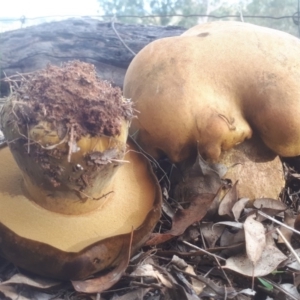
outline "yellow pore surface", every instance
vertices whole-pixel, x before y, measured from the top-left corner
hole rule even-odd
[[[61,250],[75,252],[79,251],[93,243],[109,237],[130,232],[140,226],[151,209],[155,198],[155,183],[152,177],[153,175],[148,171],[146,163],[141,155],[129,150],[125,158],[129,162],[120,167],[110,184],[103,192],[103,195],[108,194],[102,206],[91,212],[78,215],[66,215],[49,211],[41,207],[29,199],[24,192],[22,175],[8,148],[0,149],[0,222],[17,234],[22,237],[48,244]]]

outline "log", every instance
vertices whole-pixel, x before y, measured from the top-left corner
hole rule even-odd
[[[0,35],[0,77],[8,76],[18,73],[25,73],[34,71],[43,68],[49,63],[59,65],[63,62],[76,59],[94,64],[101,79],[112,81],[115,85],[122,87],[124,77],[126,70],[134,55],[131,51],[136,53],[146,45],[154,40],[165,37],[179,35],[185,30],[184,28],[172,26],[163,27],[159,26],[151,26],[124,24],[120,23],[104,22],[89,18],[83,18],[79,19],[72,19],[56,22],[46,23],[21,29],[5,32]],[[5,96],[8,92],[8,86],[2,83],[0,89],[0,97]],[[121,38],[130,49],[129,51],[121,41]]]

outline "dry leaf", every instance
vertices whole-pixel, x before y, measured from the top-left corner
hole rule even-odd
[[[218,212],[220,216],[227,215],[231,217],[233,217],[232,209],[235,203],[237,202],[238,198],[237,190],[237,186],[238,180],[230,189],[226,194],[220,203],[219,207]]]
[[[243,229],[243,223],[238,222],[234,221],[222,221],[217,223],[216,223],[212,226],[214,227],[218,227],[216,226],[223,225],[228,226],[239,229]]]
[[[162,203],[162,207],[163,213],[165,213],[169,218],[173,219],[175,212],[174,210],[166,200],[165,199]]]
[[[175,265],[180,269],[184,269],[188,267],[188,265],[185,261],[185,260],[180,258],[176,255],[173,255],[172,259],[170,263]]]
[[[290,254],[289,257],[289,261],[286,266],[294,270],[299,271],[300,271],[300,265],[298,261],[296,259],[294,255]],[[296,249],[294,250],[298,256],[299,258],[300,256],[300,249]]]
[[[20,284],[29,286],[40,289],[44,289],[44,290],[58,286],[62,284],[62,281],[55,280],[51,279],[46,279],[38,276],[34,276],[30,277],[22,274],[16,274],[13,276],[8,280],[1,283],[0,285],[11,285]]]
[[[130,258],[132,241],[133,235],[133,230],[129,242],[124,244],[121,250],[122,254],[120,257],[120,261],[116,267],[108,273],[102,276],[97,277],[90,279],[79,281],[72,281],[72,284],[75,290],[79,292],[90,293],[100,293],[108,289],[118,282],[124,273],[129,263]]]
[[[232,212],[235,220],[238,221],[238,219],[239,219],[242,212],[249,201],[249,198],[242,198],[239,200],[233,205]]]
[[[58,288],[62,285],[61,281],[49,279],[45,279],[38,276],[34,276],[30,277],[25,275],[20,274],[16,274],[8,280],[0,283],[0,299],[7,299],[30,300],[34,299],[45,300],[49,300],[53,298],[53,295],[51,295],[41,292],[42,289],[46,291],[53,288]],[[1,293],[6,296],[1,297]]]
[[[298,214],[295,221],[294,226],[295,229],[299,231],[300,231],[300,214]]]
[[[280,285],[289,295],[293,296],[297,299],[300,299],[300,295],[297,289],[297,287],[292,284],[286,283]],[[288,297],[287,299],[289,299]]]
[[[190,199],[190,206],[186,209],[178,209],[174,216],[171,230],[163,234],[153,234],[151,238],[147,241],[146,245],[156,245],[160,243],[164,242],[174,237],[174,236],[178,236],[182,234],[188,227],[196,222],[200,221],[205,215],[211,204],[216,196],[215,194],[205,193],[207,194],[202,194],[195,196]]]
[[[173,238],[174,236],[174,235],[167,233],[161,234],[157,233],[153,233],[150,238],[146,243],[145,245],[150,246],[154,246],[165,242]]]
[[[179,202],[188,201],[191,197],[196,196],[200,194],[211,193],[216,194],[222,184],[221,178],[218,172],[220,168],[213,165],[211,165],[204,160],[198,152],[198,156],[195,162],[192,166],[182,166],[183,172],[183,178],[180,182],[175,189],[175,197]],[[214,166],[216,170],[213,168]]]
[[[181,235],[186,229],[189,226],[196,222],[199,222],[205,215],[216,195],[210,193],[201,194],[193,197],[190,201],[191,201],[190,206],[186,209],[179,209],[175,214],[173,220],[172,227],[169,233],[175,236]]]
[[[266,246],[266,240],[265,229],[263,225],[255,220],[255,215],[249,215],[245,221],[244,226],[245,236],[246,248],[246,252],[248,257],[252,262],[255,266],[257,262],[261,257],[263,251]]]
[[[172,284],[165,275],[155,269],[155,266],[148,264],[142,264],[144,265],[139,265],[131,274],[131,276],[146,277],[150,277],[155,278],[158,282],[162,283],[165,287],[170,288],[174,287],[173,286]]]
[[[281,263],[288,258],[280,251],[276,247],[271,245],[267,245],[263,251],[261,257],[257,262],[253,270],[253,262],[248,258],[246,254],[242,254],[231,257],[226,260],[226,265],[222,268],[226,268],[237,272],[246,276],[253,276],[258,277],[267,275],[274,271],[280,263]]]
[[[262,199],[257,199],[253,202],[253,206],[258,209],[259,209],[266,214],[270,216],[274,216],[281,212],[285,211],[287,208],[285,204],[278,200],[273,199],[269,198],[260,198]],[[265,217],[258,215],[256,220],[261,222],[265,220]]]
[[[182,273],[183,272],[177,271],[179,269],[173,269],[172,272],[173,276],[177,279],[178,283],[178,284],[182,286],[186,292],[187,298],[189,299],[200,300],[193,288],[191,284]]]
[[[48,294],[33,290],[33,289],[28,287],[26,288],[22,288],[20,291],[20,287],[16,286],[6,285],[0,285],[0,299],[7,300],[31,300],[35,299],[42,300],[49,300],[53,299],[53,295]],[[61,298],[55,298],[58,300],[64,300]]]
[[[253,202],[253,206],[258,209],[266,208],[274,210],[278,212],[279,212],[283,211],[287,209],[287,206],[283,203],[281,201],[269,198],[259,198],[261,199],[257,199]]]
[[[198,295],[202,292],[206,285],[202,282],[198,280],[193,277],[190,278],[192,286],[196,294]],[[196,274],[193,267],[190,265],[189,265],[185,268],[185,272],[189,273],[189,274],[197,276],[196,275]]]
[[[209,223],[201,223],[200,228],[201,232],[207,243],[208,248],[212,248],[215,247],[215,244],[222,234],[224,230],[225,226],[219,225],[221,226],[213,226],[215,225],[211,222]]]
[[[300,274],[295,274],[294,279],[294,286],[295,286],[299,288],[300,282]]]
[[[139,288],[139,289],[129,292],[121,296],[116,295],[110,300],[137,300],[144,299],[144,296],[152,289],[150,288]]]
[[[220,246],[223,247],[229,246],[241,243],[245,241],[245,235],[244,230],[239,230],[235,233],[230,232],[227,228],[223,233],[220,239]]]
[[[294,228],[295,220],[294,213],[289,209],[284,212],[284,224],[292,228]],[[283,226],[281,226],[280,229],[281,232],[286,239],[290,244],[292,236],[293,235],[293,231]],[[284,243],[280,235],[278,238],[278,243]]]

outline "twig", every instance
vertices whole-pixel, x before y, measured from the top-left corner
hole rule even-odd
[[[287,291],[283,288],[271,280],[268,279],[264,277],[263,280],[265,281],[277,289],[285,294],[289,297],[294,300],[300,300],[294,296]]]
[[[286,245],[294,256],[300,265],[300,259],[299,257],[288,241],[286,239],[282,233],[277,227],[276,230],[277,232],[285,243]]]
[[[257,213],[266,218],[290,230],[300,235],[300,232],[297,230],[277,220],[264,213],[263,212],[258,210]]]
[[[128,47],[124,41],[120,36],[116,29],[115,28],[114,24],[116,17],[115,19],[115,15],[112,19],[111,24],[113,30],[121,42],[128,51],[135,56],[136,54],[132,49]]]
[[[242,10],[242,6],[240,5],[239,4],[238,8],[240,16],[241,21],[244,22],[243,11]]]
[[[155,165],[159,170],[163,172],[164,175],[159,179],[159,183],[164,177],[166,177],[168,184],[167,192],[168,191],[169,193],[171,186],[171,184],[169,179],[166,173],[159,164],[156,159],[149,154],[139,145],[135,139],[131,138],[131,141],[138,147],[139,151],[136,151],[132,149],[131,149],[127,152],[132,152],[140,154],[144,156],[147,160]],[[131,135],[130,137],[132,137]]]
[[[202,282],[212,289],[215,292],[219,295],[220,295],[224,296],[225,292],[226,294],[231,293],[235,291],[235,289],[231,287],[227,288],[229,287],[222,286],[224,287],[219,286],[216,284],[211,280],[201,275],[194,275],[187,272],[178,268],[177,266],[173,265],[172,264],[172,268],[186,275],[196,279]]]
[[[70,135],[70,139],[68,143],[69,145],[68,160],[69,164],[71,160],[71,157],[73,149],[74,135],[74,124],[72,124],[71,127]]]
[[[191,247],[192,248],[197,249],[195,250],[201,251],[208,255],[215,257],[221,260],[225,261],[227,260],[222,257],[216,255],[207,251],[196,246],[186,241],[181,241],[185,244]]]

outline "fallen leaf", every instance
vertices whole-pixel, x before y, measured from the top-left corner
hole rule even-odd
[[[153,233],[150,238],[146,243],[145,245],[150,246],[154,246],[165,242],[173,238],[174,236],[174,235],[167,233],[162,234],[158,233]]]
[[[201,194],[211,193],[216,194],[222,184],[221,178],[218,172],[218,167],[216,171],[209,163],[208,163],[203,159],[199,153],[195,162],[192,166],[181,165],[183,172],[183,177],[181,181],[177,185],[175,189],[175,198],[180,202],[189,201],[190,198]]]
[[[223,233],[220,239],[220,246],[223,247],[230,246],[232,245],[241,243],[245,241],[245,235],[244,230],[239,230],[235,233],[230,232],[227,228]]]
[[[198,295],[202,292],[206,285],[202,282],[198,280],[193,277],[190,277],[190,280],[193,288],[196,294]],[[196,274],[193,267],[190,265],[189,265],[183,270],[187,273],[196,276]]]
[[[20,291],[20,286],[2,285],[0,285],[0,299],[7,300],[16,300],[14,299],[21,300],[31,300],[35,299],[44,300],[49,300],[53,299],[53,295],[48,294],[33,290],[32,288],[22,288]],[[64,300],[61,298],[55,298],[58,300]]]
[[[219,207],[218,212],[220,216],[229,215],[227,216],[233,217],[232,209],[235,203],[237,202],[238,198],[237,190],[237,186],[238,180],[229,190],[224,197],[220,203]]]
[[[200,224],[200,228],[201,232],[207,243],[208,248],[212,248],[215,247],[216,242],[218,241],[224,230],[225,226],[219,225],[221,226],[214,226],[214,223],[210,222],[208,223],[202,223]]]
[[[75,290],[79,292],[90,293],[100,293],[108,289],[118,282],[124,273],[129,263],[130,258],[132,241],[133,235],[133,230],[131,233],[130,240],[128,243],[124,242],[121,252],[123,256],[120,256],[120,261],[118,265],[112,270],[108,273],[102,276],[97,277],[90,279],[79,281],[72,281],[72,284]]]
[[[295,274],[294,279],[294,286],[295,286],[299,288],[300,282],[300,274]]]
[[[180,269],[185,269],[189,266],[188,265],[184,259],[180,258],[176,255],[173,255],[172,259],[170,263],[175,265]]]
[[[239,200],[233,205],[232,212],[235,220],[238,221],[238,219],[239,219],[242,212],[246,206],[249,201],[249,198],[242,198]]]
[[[0,283],[0,299],[7,299],[30,300],[34,299],[45,300],[49,300],[53,298],[53,296],[41,291],[48,291],[54,288],[59,288],[63,285],[62,281],[55,280],[49,279],[45,279],[38,276],[31,276],[31,277],[21,274],[15,274],[8,280]],[[2,293],[5,296],[1,296]],[[57,298],[58,300],[61,298]]]
[[[243,223],[231,221],[222,221],[217,223],[216,222],[213,226],[213,227],[217,227],[219,225],[223,225],[233,227],[239,229],[243,229],[244,226]]]
[[[289,261],[286,266],[294,270],[299,271],[300,271],[300,265],[298,261],[296,259],[294,255],[290,254],[289,257]],[[294,250],[296,254],[297,254],[299,258],[300,256],[300,249],[296,249]]]
[[[293,212],[289,209],[284,212],[284,224],[294,229],[295,219]],[[293,231],[289,229],[284,226],[281,226],[280,229],[281,232],[286,239],[290,244],[292,236],[293,235]],[[280,235],[278,238],[278,243],[284,243]]]
[[[0,285],[11,285],[20,284],[29,286],[45,290],[62,284],[62,281],[55,280],[51,279],[45,279],[41,277],[37,276],[33,276],[31,277],[21,274],[16,274],[13,276],[8,280],[1,283]]]
[[[189,207],[186,209],[180,209],[175,213],[172,224],[172,227],[169,233],[175,236],[181,235],[186,229],[189,226],[196,222],[199,222],[205,215],[216,195],[210,193],[201,194],[196,196],[190,199],[191,202]]]
[[[163,213],[165,213],[169,218],[173,219],[175,212],[174,210],[166,200],[165,199],[162,203],[162,207]]]
[[[155,266],[154,266],[150,264],[141,264],[130,274],[131,276],[146,277],[150,277],[155,278],[158,282],[162,283],[165,287],[170,288],[174,287],[173,286],[172,284],[168,279],[168,278],[158,270],[155,269]]]
[[[195,291],[193,288],[192,284],[190,283],[182,273],[175,270],[173,270],[172,274],[173,272],[174,277],[176,277],[179,282],[180,285],[183,286],[185,291],[186,291],[186,294],[189,300],[190,299],[200,300]]]
[[[233,232],[227,228],[226,228],[223,233],[220,239],[220,247],[224,248],[223,249],[222,252],[222,256],[229,257],[239,254],[244,251],[245,247],[245,236],[244,231],[245,230],[241,229],[236,232]]]
[[[281,201],[269,198],[259,198],[261,199],[257,199],[253,202],[253,206],[258,209],[259,209],[266,214],[270,216],[274,216],[281,212],[285,211],[287,208],[287,206],[283,203]],[[258,215],[256,220],[261,222],[265,220],[265,217]]]
[[[300,214],[298,214],[295,221],[294,226],[295,229],[299,231],[300,231]]]
[[[283,203],[281,201],[269,198],[259,198],[261,199],[257,199],[253,202],[253,206],[258,209],[266,208],[275,210],[279,212],[283,211],[287,209],[287,206]]]
[[[144,299],[144,296],[152,289],[150,288],[139,288],[139,289],[129,292],[121,296],[116,295],[110,300],[137,300]]]
[[[281,263],[288,258],[280,251],[276,247],[271,245],[267,245],[263,251],[261,257],[253,268],[253,262],[248,258],[247,254],[241,254],[231,257],[226,260],[226,264],[223,268],[229,269],[246,276],[253,276],[258,277],[265,276],[269,274],[275,270],[280,263]]]
[[[261,258],[263,251],[266,246],[266,242],[265,229],[263,225],[255,220],[255,215],[249,215],[245,221],[244,226],[245,236],[246,248],[246,252],[248,257],[252,262],[254,266],[256,265],[257,261]]]
[[[297,287],[292,284],[286,283],[280,285],[281,287],[282,288],[290,295],[295,297],[296,299],[300,299],[300,295],[297,289]]]
[[[172,226],[171,230],[163,234],[153,234],[151,238],[147,241],[146,245],[156,245],[163,242],[167,241],[174,237],[182,234],[188,227],[196,222],[200,221],[205,215],[211,204],[216,196],[215,194],[205,193],[207,194],[202,194],[195,196],[190,199],[190,206],[186,209],[178,209],[175,214],[173,219]]]

